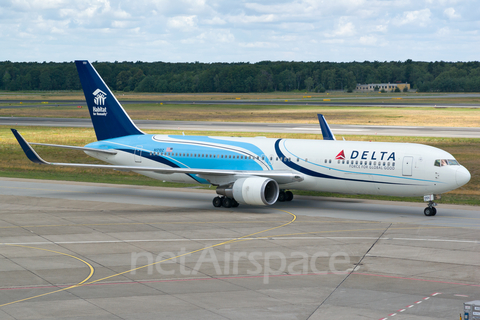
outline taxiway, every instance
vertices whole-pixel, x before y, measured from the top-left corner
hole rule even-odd
[[[180,189],[0,178],[0,319],[7,319],[193,319],[398,319],[456,319],[466,301],[479,299],[480,268],[480,209],[475,207],[440,205],[437,217],[424,217],[423,204],[303,197],[269,207],[241,207],[234,209],[216,209],[211,206],[214,190]]]

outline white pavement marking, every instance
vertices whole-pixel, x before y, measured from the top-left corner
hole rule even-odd
[[[393,317],[400,313],[402,313],[409,309],[413,308],[414,306],[419,304],[423,302],[424,301],[428,300],[432,297],[442,294],[443,293],[437,292],[434,293],[427,297],[425,297],[421,300],[417,301],[413,304],[407,306],[402,309],[398,310],[397,311],[396,313],[392,313],[385,317],[378,320],[386,320],[390,318],[388,317]]]
[[[1,246],[6,244],[13,245],[32,245],[55,244],[90,244],[113,243],[122,243],[145,242],[171,242],[194,241],[228,241],[237,238],[197,238],[193,239],[179,238],[175,238],[171,239],[140,239],[120,240],[78,241],[72,241],[32,242],[10,243],[0,243]],[[279,236],[275,237],[263,236],[264,237],[248,238],[243,238],[250,240],[257,239],[280,240],[367,240],[378,239],[371,237],[294,237],[284,236],[286,237]],[[480,241],[474,240],[441,239],[409,238],[380,238],[380,240],[399,241],[427,241],[438,242],[436,241],[459,243],[469,243],[478,244]],[[35,226],[30,226],[27,228],[32,228]]]

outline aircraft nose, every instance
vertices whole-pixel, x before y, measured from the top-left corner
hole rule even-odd
[[[470,181],[471,176],[469,172],[466,168],[462,166],[463,167],[458,168],[456,172],[456,180],[457,184],[459,187],[464,185]]]

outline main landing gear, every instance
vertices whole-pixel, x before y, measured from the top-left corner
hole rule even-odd
[[[279,195],[277,201],[279,202],[292,201],[293,199],[293,193],[290,191],[288,191],[280,190]]]
[[[436,206],[436,203],[432,201],[429,201],[428,206],[428,207],[424,209],[424,212],[425,216],[435,216],[437,212],[436,208],[433,206]]]
[[[239,203],[234,199],[226,197],[218,197],[218,196],[214,198],[212,202],[214,207],[222,207],[222,206],[226,208],[237,207],[239,206]]]
[[[212,203],[214,207],[234,208],[239,206],[239,204],[235,199],[224,196],[220,197],[221,196],[218,196],[213,199]],[[292,192],[290,191],[280,190],[279,195],[277,201],[278,202],[292,201],[294,196]]]

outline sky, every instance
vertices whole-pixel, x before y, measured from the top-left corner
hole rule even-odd
[[[267,0],[128,0],[0,0],[0,61],[29,62],[59,62],[83,59],[102,61],[226,62],[291,61],[323,61],[340,62],[363,61],[403,61],[410,59],[417,61],[478,61],[480,56],[480,3],[473,0]]]

